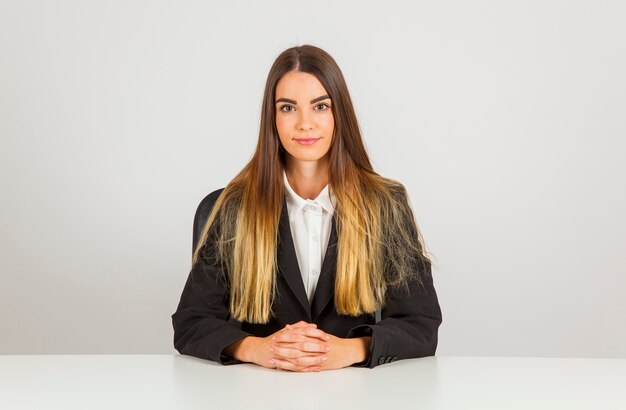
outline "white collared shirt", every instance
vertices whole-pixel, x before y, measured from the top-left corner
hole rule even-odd
[[[290,185],[284,170],[283,171],[284,183],[286,191],[286,200],[291,231],[298,262],[304,286],[310,304],[313,298],[321,270],[321,268],[328,244],[332,225],[332,217],[336,203],[336,198],[328,184],[315,199],[304,199],[297,194]]]

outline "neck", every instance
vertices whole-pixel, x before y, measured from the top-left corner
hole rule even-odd
[[[288,158],[285,170],[289,183],[293,190],[301,197],[305,199],[315,199],[329,182],[329,171],[328,160],[321,159],[317,161],[301,161]]]

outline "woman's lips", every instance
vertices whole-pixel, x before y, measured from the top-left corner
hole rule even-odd
[[[303,139],[296,139],[297,142],[302,145],[311,145],[317,142],[320,138],[305,138]]]

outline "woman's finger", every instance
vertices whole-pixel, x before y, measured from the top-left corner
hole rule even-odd
[[[287,360],[280,359],[276,357],[273,357],[269,359],[269,363],[274,366],[277,370],[284,370],[297,371],[299,367],[292,363]]]
[[[310,338],[302,341],[294,342],[274,342],[275,348],[286,348],[297,349],[298,351],[310,353],[324,353],[329,352],[331,348],[329,344],[322,343],[318,343],[317,339],[310,339]]]
[[[304,321],[300,321],[294,324],[288,324],[284,327],[287,329],[290,329],[296,327],[310,327],[315,328],[318,326],[314,323],[309,323]]]
[[[303,366],[295,364],[288,360],[281,359],[274,357],[269,360],[270,364],[274,366],[277,370],[301,371],[305,372],[310,371],[320,371],[320,367],[318,365],[308,366]]]
[[[327,360],[327,355],[324,354],[320,355],[303,355],[302,352],[294,349],[284,348],[278,348],[274,350],[274,359],[286,360],[298,366],[308,366],[319,365],[324,364]]]
[[[288,359],[291,358],[297,358],[301,356],[302,356],[302,352],[296,349],[288,347],[274,347],[269,350],[274,354]]]
[[[317,344],[312,344],[313,346],[303,348],[298,344],[291,344],[287,345],[274,345],[274,347],[270,348],[270,351],[275,354],[289,359],[294,358],[309,356],[319,357],[329,351],[324,347],[317,347],[316,348]],[[304,350],[306,349],[312,349],[310,350]]]
[[[317,355],[313,356],[303,356],[293,359],[286,359],[298,366],[305,367],[320,366],[327,362],[328,358],[326,355],[321,356]]]
[[[330,338],[325,332],[320,329],[308,327],[299,327],[297,328],[291,328],[275,335],[272,340],[289,342],[300,341],[302,340],[301,336],[307,336],[312,338],[316,338],[323,341],[328,341]]]
[[[305,342],[309,341],[312,342],[323,342],[318,339],[314,338],[295,332],[282,332],[277,334],[272,337],[272,340],[275,344],[280,342],[284,343]]]

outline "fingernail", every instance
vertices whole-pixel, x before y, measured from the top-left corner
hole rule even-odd
[[[327,351],[329,351],[331,349],[330,346],[327,345],[325,349]]]
[[[327,360],[327,356],[323,356],[321,360],[322,360],[322,362],[328,361]]]
[[[274,352],[274,348],[270,348],[270,351],[273,352]]]
[[[276,337],[274,336],[273,335],[272,340],[276,340]]]
[[[269,359],[269,361],[271,364],[275,364],[275,361],[273,359]]]
[[[329,340],[330,339],[329,335],[327,335],[325,336],[326,340]]]

